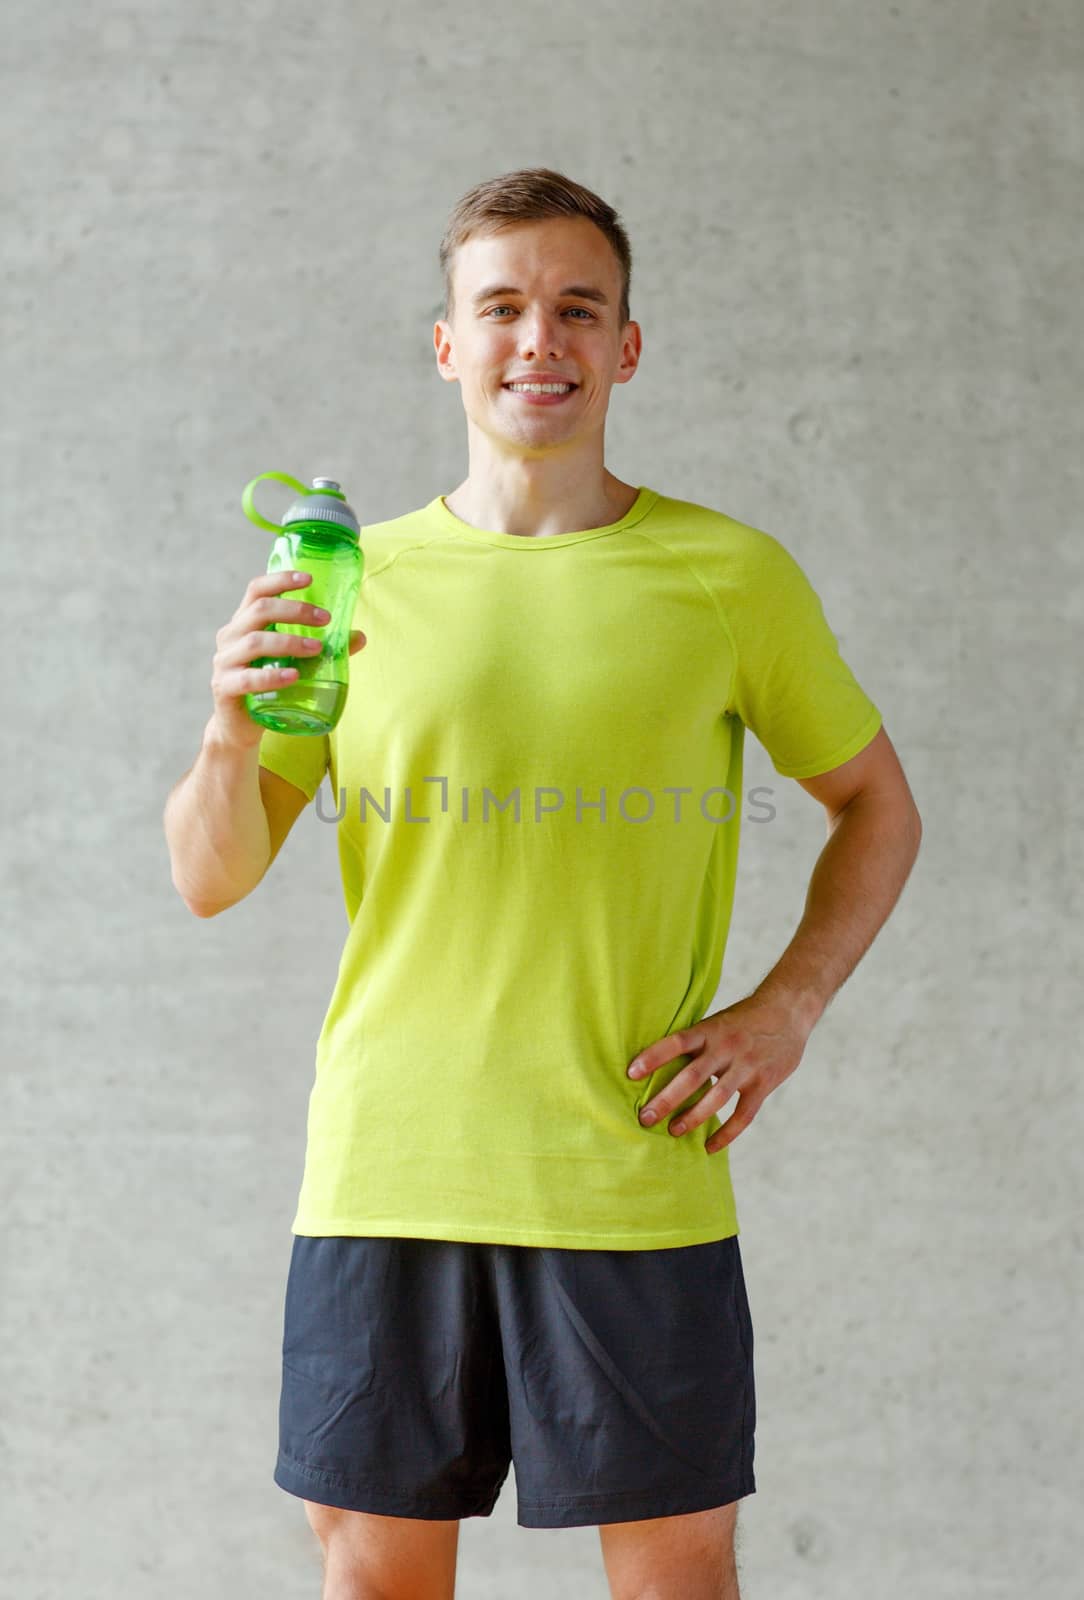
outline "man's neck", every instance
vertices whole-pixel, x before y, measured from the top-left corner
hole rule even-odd
[[[625,516],[637,499],[638,489],[605,472],[602,483],[565,494],[557,501],[526,497],[495,485],[474,485],[469,478],[444,498],[445,505],[456,516],[470,526],[488,531],[530,537],[542,537],[609,526]]]

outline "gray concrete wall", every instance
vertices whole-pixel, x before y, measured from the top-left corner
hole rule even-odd
[[[214,640],[268,549],[239,507],[243,484],[266,469],[338,475],[365,522],[392,517],[452,488],[467,471],[462,403],[434,371],[438,239],[453,201],[479,179],[526,164],[556,165],[617,205],[634,242],[633,313],[645,330],[641,371],[612,395],[607,462],[620,477],[719,508],[779,536],[812,575],[853,668],[881,707],[924,818],[923,852],[895,915],[811,1038],[804,1061],[730,1152],[758,1347],[757,1494],[743,1502],[738,1534],[744,1600],[1069,1600],[1079,1443],[1080,1186],[1080,843],[1080,229],[1084,20],[1072,1],[881,5],[842,0],[492,8],[477,4],[40,5],[12,0],[0,73],[0,145],[4,148],[2,461],[9,660],[5,857],[0,1590],[30,1600],[318,1595],[320,1558],[299,1502],[274,1486],[281,1314],[314,1050],[345,930],[332,829],[307,812],[262,888],[218,920],[195,920],[173,891],[160,817],[167,791],[193,760],[208,715]],[[746,779],[776,788],[777,823],[748,831],[720,1006],[748,991],[790,939],[825,830],[820,810],[749,741]],[[492,1519],[463,1524],[460,1596],[605,1595],[595,1530],[519,1530],[512,1477]]]

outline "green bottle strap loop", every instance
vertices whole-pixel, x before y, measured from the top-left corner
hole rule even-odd
[[[283,532],[283,525],[265,518],[254,506],[254,494],[257,484],[266,479],[274,479],[288,486],[304,497],[312,493],[310,486],[285,473],[270,470],[258,476],[247,485],[242,495],[242,506],[245,513],[253,523],[276,534]]]

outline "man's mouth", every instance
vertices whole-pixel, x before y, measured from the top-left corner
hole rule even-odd
[[[542,404],[559,402],[578,390],[578,385],[529,384],[504,384],[504,389],[529,403]]]

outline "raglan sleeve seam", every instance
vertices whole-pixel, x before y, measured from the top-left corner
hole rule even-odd
[[[738,671],[738,654],[735,639],[725,609],[718,596],[696,568],[686,558],[686,564],[710,600],[727,644],[730,655],[730,674],[727,691],[723,705],[723,714],[729,714],[732,706]]]
[[[883,717],[880,709],[856,677],[840,650],[836,639],[836,653],[846,666],[848,676],[870,707],[860,727],[831,752],[799,763],[780,764],[773,746],[766,745],[763,734],[756,729],[751,729],[766,749],[779,776],[797,779],[815,776],[834,769],[861,752],[871,741],[883,724]],[[731,677],[724,709],[745,721],[736,703],[742,665],[733,627],[728,616],[724,597],[718,594],[698,573],[698,579],[712,599],[731,652]],[[780,554],[785,565],[792,566],[802,577],[829,629],[821,598],[798,559],[783,543],[772,535],[764,535]]]
[[[709,599],[730,652],[730,676],[723,709],[728,715],[732,704],[737,675],[737,652],[732,631],[724,609],[711,587],[688,557],[677,553],[662,541],[639,529],[643,537],[665,549],[674,560],[680,562],[693,577]]]

